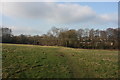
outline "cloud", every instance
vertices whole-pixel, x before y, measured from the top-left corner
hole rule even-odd
[[[118,15],[115,13],[111,14],[98,14],[100,15],[96,14],[96,17],[91,20],[90,23],[99,24],[103,24],[101,25],[106,24],[114,23],[112,24],[118,24]]]
[[[22,27],[19,27],[11,26],[8,28],[12,29],[13,32],[12,33],[16,35],[25,34],[26,35],[30,35],[32,32],[32,35],[39,35],[43,33],[43,31],[37,30],[33,28],[29,27],[24,27],[26,28]]]
[[[62,3],[42,2],[22,2],[18,3],[16,2],[6,3],[8,2],[1,4],[3,5],[2,10],[3,10],[2,13],[7,16],[10,16],[18,18],[22,18],[25,19],[23,18],[34,19],[40,19],[48,22],[57,23],[64,23],[62,24],[69,23],[86,23],[86,22],[99,24],[108,23],[116,23],[117,21],[117,14],[97,14],[91,7],[87,6],[82,6],[78,4],[67,3],[63,3],[62,5]]]
[[[3,2],[119,2],[119,0],[0,0]]]

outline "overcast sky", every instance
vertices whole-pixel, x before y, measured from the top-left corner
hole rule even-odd
[[[48,2],[6,2],[1,4],[0,7],[2,7],[2,11],[0,11],[0,25],[11,28],[13,32],[13,34],[17,35],[22,34],[38,35],[46,33],[50,28],[54,26],[56,27],[63,28],[65,27],[71,29],[88,28],[101,29],[105,29],[109,27],[113,28],[117,28],[118,26],[118,3],[116,2],[70,2]]]

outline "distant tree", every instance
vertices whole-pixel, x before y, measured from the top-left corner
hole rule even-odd
[[[70,47],[76,47],[78,38],[77,39],[77,34],[76,30],[72,30],[74,29],[63,32],[60,33],[59,37],[62,41],[63,46]]]
[[[114,28],[109,28],[105,30],[101,30],[87,29],[88,28],[84,29],[80,29],[76,30],[75,29],[59,28],[53,27],[46,33],[48,34],[44,34],[40,36],[39,35],[35,35],[35,36],[20,34],[22,35],[16,36],[12,35],[12,30],[8,28],[0,28],[0,33],[3,35],[0,35],[1,39],[2,37],[2,41],[3,43],[7,43],[24,44],[29,44],[38,45],[55,46],[62,46],[76,48],[83,48],[92,49],[90,48],[97,49],[116,49],[120,48],[119,45],[120,37],[119,32],[120,34],[120,28],[112,29]]]
[[[82,29],[78,29],[77,34],[78,36],[78,40],[82,41],[83,33],[84,35],[84,30]]]
[[[11,41],[12,34],[12,30],[8,28],[0,28],[0,32],[2,33],[2,42],[5,43],[10,43]]]

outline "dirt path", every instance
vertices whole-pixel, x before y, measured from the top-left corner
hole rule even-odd
[[[61,52],[65,55],[65,59],[66,57],[68,61],[67,62],[68,65],[70,70],[70,74],[72,74],[72,78],[80,78],[80,73],[81,75],[80,71],[80,68],[77,64],[78,61],[74,59],[71,59],[75,56],[71,53],[73,52],[68,51],[70,50],[60,49],[60,53]]]

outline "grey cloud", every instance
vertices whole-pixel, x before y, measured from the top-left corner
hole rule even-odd
[[[41,19],[49,22],[58,23],[78,23],[87,22],[99,24],[103,23],[116,22],[117,22],[117,14],[113,15],[115,14],[97,14],[93,9],[88,6],[83,6],[76,4],[65,3],[65,4],[56,3],[46,2],[24,2],[18,3],[13,2],[9,3],[3,3],[3,8],[1,9],[3,9],[2,13],[5,15],[19,18],[26,18]]]
[[[12,27],[8,27],[13,30],[13,34],[18,35],[23,34],[28,35],[32,34],[33,35],[38,35],[43,34],[43,31],[39,30],[29,27],[20,27],[10,26]]]

